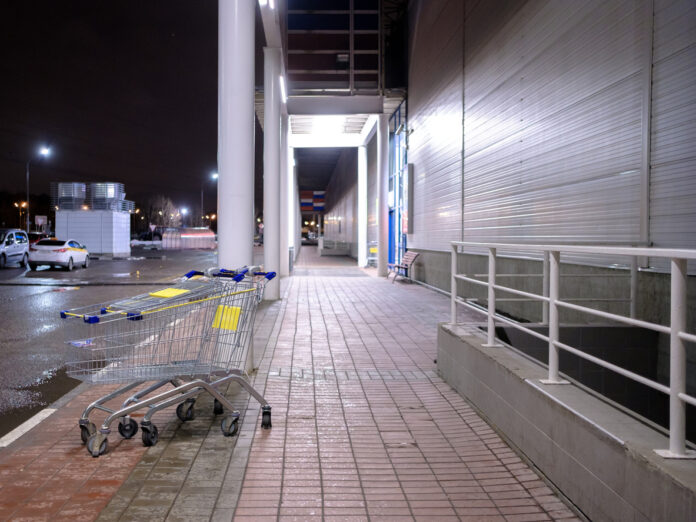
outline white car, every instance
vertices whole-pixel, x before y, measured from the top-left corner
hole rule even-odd
[[[69,272],[76,265],[80,265],[84,268],[89,267],[89,254],[86,248],[78,242],[74,240],[62,240],[52,238],[40,240],[29,248],[29,266],[31,270],[36,270],[37,266],[44,265],[65,267]]]

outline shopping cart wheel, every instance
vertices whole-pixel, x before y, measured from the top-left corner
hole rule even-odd
[[[191,400],[186,400],[186,401],[178,405],[176,409],[176,413],[178,418],[183,422],[189,421],[194,419],[195,415],[194,406],[195,401]]]
[[[108,449],[108,440],[106,436],[102,434],[97,432],[92,434],[88,439],[86,444],[88,452],[95,458],[106,453]]]
[[[84,424],[80,424],[81,438],[83,444],[86,444],[91,435],[96,434],[96,427],[94,423],[88,421]]]
[[[222,419],[221,424],[221,430],[224,436],[230,437],[236,435],[238,431],[239,426],[238,425],[239,417],[239,413],[235,413]]]
[[[225,412],[222,404],[218,399],[214,399],[214,404],[213,411],[214,415],[219,415]]]
[[[130,439],[137,433],[138,429],[137,423],[134,419],[125,417],[121,419],[118,425],[118,430],[122,437],[126,439]]]
[[[146,424],[141,422],[142,440],[144,445],[149,447],[157,444],[158,440],[158,430],[156,426],[150,423]]]
[[[261,427],[264,429],[269,429],[272,427],[271,418],[271,407],[270,405],[266,405],[262,407],[262,420]]]

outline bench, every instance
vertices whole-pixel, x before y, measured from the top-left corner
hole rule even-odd
[[[394,263],[389,265],[389,273],[394,272],[394,278],[392,284],[400,274],[405,278],[411,280],[409,275],[409,271],[419,254],[418,252],[408,251],[403,254],[402,262],[398,264]],[[388,273],[387,278],[390,277]]]

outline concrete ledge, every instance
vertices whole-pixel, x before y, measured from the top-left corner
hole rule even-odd
[[[573,385],[542,385],[538,381],[545,377],[545,369],[511,350],[503,348],[483,348],[484,339],[474,328],[441,324],[438,329],[438,369],[445,380],[482,412],[484,416],[522,452],[590,519],[606,521],[696,521],[696,460],[669,460],[658,457],[652,449],[668,447],[668,438]]]

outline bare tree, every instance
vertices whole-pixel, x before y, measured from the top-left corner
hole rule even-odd
[[[148,200],[145,212],[148,223],[161,227],[177,227],[181,226],[181,216],[179,211],[171,200],[167,196],[158,195],[152,197]]]

